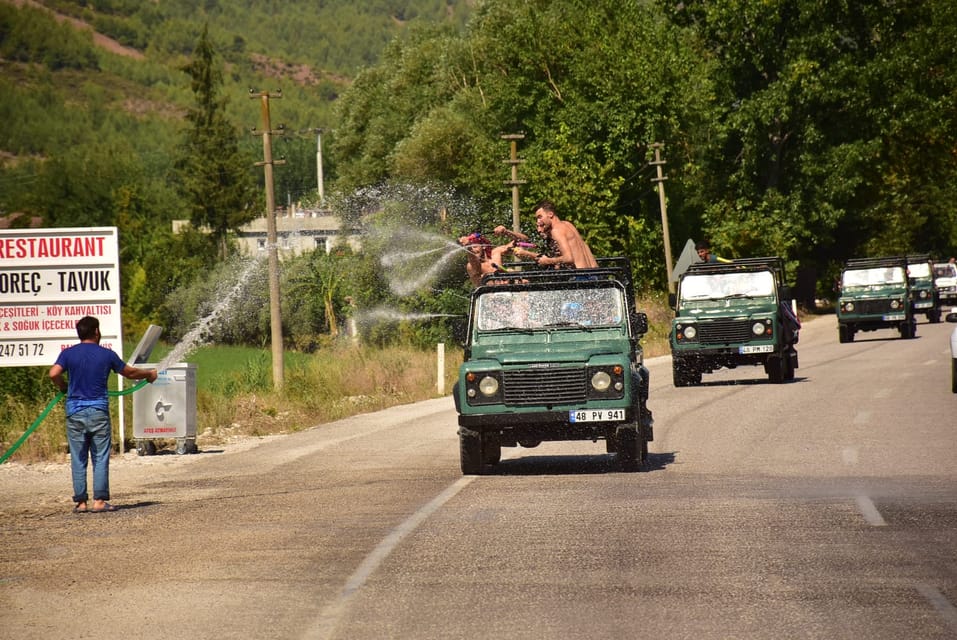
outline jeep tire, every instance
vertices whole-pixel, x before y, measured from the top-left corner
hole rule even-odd
[[[460,439],[460,460],[462,473],[465,475],[482,475],[483,461],[482,438],[480,433],[474,432],[465,432],[461,430],[459,435]]]
[[[625,467],[640,466],[646,462],[648,454],[647,441],[641,437],[637,426],[618,427],[615,435],[618,461]]]
[[[853,342],[854,338],[854,330],[852,326],[845,324],[839,324],[839,343],[848,343]]]
[[[481,442],[482,460],[483,464],[491,465],[495,465],[499,463],[501,459],[501,445],[497,434],[486,433],[481,438]]]
[[[702,379],[702,373],[687,363],[673,358],[673,383],[675,387],[681,387],[692,386],[700,384]]]
[[[916,337],[916,320],[912,318],[912,319],[906,321],[899,326],[899,330],[901,338],[906,339],[912,339]]]

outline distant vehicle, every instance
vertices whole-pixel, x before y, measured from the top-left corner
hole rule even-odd
[[[942,307],[953,305],[957,306],[957,266],[953,263],[938,263],[934,265],[934,273],[935,283],[938,289],[940,301]]]
[[[850,259],[846,261],[841,277],[841,289],[837,310],[840,343],[852,342],[856,332],[889,328],[898,330],[901,338],[910,339],[916,337],[916,323],[911,304],[911,292],[909,279],[907,275],[907,259],[903,256],[890,257]]]
[[[939,323],[941,318],[941,304],[937,285],[935,281],[932,261],[929,255],[908,255],[908,276],[911,292],[911,306],[914,316],[924,314],[930,323]]]
[[[798,363],[797,349],[800,323],[792,311],[789,289],[785,283],[783,259],[779,257],[736,259],[727,263],[694,263],[679,277],[678,292],[669,299],[676,312],[670,334],[674,386],[682,387],[700,384],[704,373],[710,373],[722,367],[763,366],[770,382],[781,383],[793,379]]]
[[[951,365],[952,389],[952,393],[957,394],[957,328],[955,328],[950,337]],[[947,314],[945,318],[947,322],[957,323],[957,312],[954,312]]]

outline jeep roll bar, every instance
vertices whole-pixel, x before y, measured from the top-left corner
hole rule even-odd
[[[624,256],[596,258],[599,266],[595,268],[558,269],[543,268],[535,262],[515,262],[508,265],[509,269],[482,276],[482,287],[516,286],[535,283],[582,282],[590,280],[615,280],[623,285],[629,298],[634,302],[634,291],[630,260]]]
[[[908,257],[901,255],[899,256],[892,256],[869,258],[851,258],[846,260],[845,265],[845,269],[861,269],[881,267],[893,267],[898,266],[906,269],[908,262]]]

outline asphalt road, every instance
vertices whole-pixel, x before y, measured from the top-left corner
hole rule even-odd
[[[237,448],[211,449],[192,456],[123,457],[113,465],[115,513],[77,516],[69,512],[69,471],[61,465],[0,469],[0,632],[3,638],[300,638],[304,639],[605,638],[820,638],[957,638],[957,443],[954,420],[957,397],[950,390],[949,324],[919,324],[917,339],[903,341],[892,331],[858,334],[854,343],[839,345],[833,316],[806,322],[798,348],[800,365],[793,383],[770,385],[759,367],[705,375],[702,386],[677,389],[671,385],[670,358],[653,359],[650,402],[656,420],[650,471],[622,472],[601,443],[550,443],[534,449],[505,449],[505,460],[487,477],[461,477],[452,400],[444,398],[358,417]]]

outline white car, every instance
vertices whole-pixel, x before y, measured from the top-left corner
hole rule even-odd
[[[934,265],[934,280],[939,292],[941,306],[945,307],[948,305],[957,305],[957,264],[951,263],[938,263]]]

